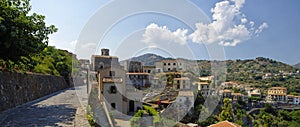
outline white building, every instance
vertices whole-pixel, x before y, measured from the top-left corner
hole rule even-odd
[[[189,63],[181,59],[177,59],[175,60],[163,60],[155,63],[156,71],[157,73],[166,72],[184,71],[186,71],[191,68],[189,64],[187,64]]]
[[[300,101],[300,96],[291,95],[287,95],[286,99],[287,97],[287,103],[290,104],[295,105],[299,105]]]

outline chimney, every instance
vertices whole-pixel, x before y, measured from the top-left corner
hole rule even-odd
[[[109,49],[101,49],[101,55],[104,56],[109,56]]]

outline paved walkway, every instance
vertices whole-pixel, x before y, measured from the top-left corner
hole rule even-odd
[[[84,103],[87,101],[87,97],[83,94],[78,96],[74,88],[67,88],[69,89],[62,90],[42,98],[36,100],[31,102],[29,102],[15,108],[11,109],[5,111],[0,113],[0,126],[7,127],[24,127],[47,126],[56,126],[69,127],[73,127],[75,123],[79,124],[82,126],[88,126],[84,115],[85,111],[81,106],[79,99]],[[86,87],[82,86],[80,87],[76,87],[76,90],[81,90],[86,92]],[[75,122],[75,118],[76,117],[77,121]],[[84,93],[83,91],[78,93]],[[82,110],[76,110],[81,109]],[[76,115],[77,112],[77,117]]]

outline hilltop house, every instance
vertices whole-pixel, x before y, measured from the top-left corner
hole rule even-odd
[[[286,101],[287,89],[284,87],[272,87],[268,89],[267,92],[266,102],[271,103],[285,103]]]

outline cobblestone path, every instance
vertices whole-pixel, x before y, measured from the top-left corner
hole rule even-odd
[[[74,126],[75,121],[74,123],[77,108],[81,107],[74,87],[68,89],[62,90],[47,96],[31,102],[22,105],[12,109],[10,109],[0,113],[0,127],[24,127],[57,126],[65,127]],[[85,87],[81,88],[81,89],[86,91]]]

